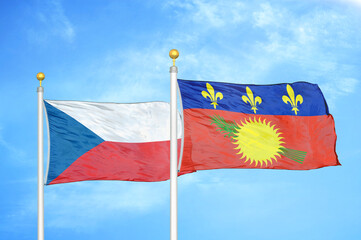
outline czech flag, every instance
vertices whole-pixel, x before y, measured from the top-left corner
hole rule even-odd
[[[336,137],[334,119],[329,113],[327,105],[322,93],[317,85],[305,82],[298,82],[290,84],[260,85],[245,85],[215,82],[178,80],[183,107],[184,131],[184,146],[181,171],[189,171],[225,168],[255,168],[305,170],[331,166],[340,165],[335,149]]]
[[[50,146],[48,170],[46,184],[52,184],[90,180],[110,180],[143,181],[147,182],[167,180],[170,174],[170,105],[165,102],[152,102],[128,104],[86,102],[72,101],[56,101],[44,100],[50,136]],[[181,137],[182,131],[179,116],[178,136]]]

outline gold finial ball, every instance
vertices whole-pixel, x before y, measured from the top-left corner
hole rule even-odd
[[[45,79],[45,74],[41,72],[39,72],[36,76],[39,81],[41,81]]]
[[[177,57],[178,59],[179,54],[178,50],[174,49],[173,49],[171,50],[170,50],[169,54],[170,58],[174,59],[174,61]]]

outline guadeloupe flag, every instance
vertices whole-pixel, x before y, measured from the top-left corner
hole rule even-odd
[[[245,85],[215,82],[178,80],[183,108],[184,132],[184,145],[181,171],[189,171],[226,168],[255,168],[305,170],[331,166],[340,165],[335,149],[336,139],[334,120],[328,109],[324,96],[317,85],[305,82],[298,82],[290,84],[260,85]]]
[[[49,162],[46,185],[89,180],[109,180],[142,181],[147,182],[169,180],[170,138],[170,104],[165,102],[152,102],[128,104],[86,102],[72,101],[60,101],[44,100],[47,115],[50,138]],[[181,137],[182,131],[180,123],[178,129],[178,136]],[[178,142],[180,150],[180,138]]]

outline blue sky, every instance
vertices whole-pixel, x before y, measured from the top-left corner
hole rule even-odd
[[[360,130],[361,52],[361,0],[299,1],[283,0],[267,1],[218,1],[196,0],[174,1],[16,1],[0,1],[0,68],[1,72],[0,119],[0,239],[36,239],[37,229],[37,131],[36,72],[43,71],[47,77],[43,83],[46,99],[124,102],[169,101],[169,50],[176,47],[180,53],[178,60],[179,78],[194,80],[207,80],[243,83],[266,84],[284,82],[307,81],[319,84],[329,104],[330,112],[334,116],[338,138],[336,149],[342,166],[307,171],[247,170],[219,170],[203,171],[179,177],[179,239],[288,239],[361,239],[361,151],[359,145]],[[95,181],[50,186],[45,188],[45,239],[169,239],[169,182],[147,183]]]

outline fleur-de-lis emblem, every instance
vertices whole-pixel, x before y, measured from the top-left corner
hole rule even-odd
[[[262,99],[258,96],[254,97],[252,90],[248,87],[246,87],[246,90],[248,97],[244,95],[243,94],[242,99],[245,103],[249,103],[250,104],[252,108],[250,109],[253,110],[255,114],[257,110],[258,110],[256,106],[257,106],[257,103],[260,104],[262,103]]]
[[[217,100],[217,99],[222,100],[223,98],[223,94],[221,92],[217,92],[215,95],[214,88],[210,85],[212,84],[206,83],[207,91],[209,92],[203,91],[202,90],[202,95],[205,99],[206,98],[208,97],[211,101],[211,105],[215,106],[214,107],[215,110],[217,105],[218,105]]]
[[[287,86],[287,91],[289,96],[284,95],[283,94],[282,99],[286,104],[290,103],[292,107],[292,111],[296,112],[295,113],[295,115],[297,115],[297,111],[299,111],[297,107],[297,106],[298,103],[302,104],[303,102],[303,97],[299,94],[298,94],[295,99],[295,94],[293,89],[288,83]]]

